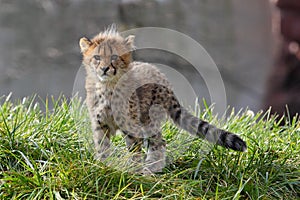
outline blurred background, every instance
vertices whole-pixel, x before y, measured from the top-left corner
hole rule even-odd
[[[297,53],[299,49],[297,39],[293,38],[287,41],[280,28],[282,17],[279,10],[293,10],[293,17],[298,15],[294,10],[297,0],[288,0],[292,6],[278,5],[278,1],[258,0],[229,0],[225,1],[213,0],[191,0],[187,1],[173,0],[86,0],[0,0],[0,96],[13,92],[14,99],[32,95],[36,93],[43,98],[50,95],[58,96],[64,94],[69,97],[72,95],[74,81],[81,64],[81,58],[78,41],[81,36],[92,37],[112,23],[117,23],[120,32],[133,28],[151,26],[169,28],[183,33],[191,37],[198,42],[205,48],[217,65],[224,81],[227,97],[227,103],[238,110],[247,107],[254,111],[274,106],[274,112],[284,113],[286,103],[291,107],[293,115],[300,110],[299,105],[300,98],[299,89],[299,59]],[[151,62],[162,63],[173,67],[182,73],[191,83],[200,99],[205,98],[209,101],[209,95],[202,78],[193,72],[185,60],[167,52],[158,52],[154,50],[143,50],[135,53],[135,59]],[[294,65],[290,70],[288,65]]]

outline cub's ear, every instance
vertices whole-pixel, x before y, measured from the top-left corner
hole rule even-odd
[[[134,42],[135,36],[133,35],[129,35],[129,36],[125,38],[125,44],[133,48],[134,48]]]
[[[92,42],[88,39],[84,37],[80,39],[79,43],[82,54],[83,53],[91,46]]]

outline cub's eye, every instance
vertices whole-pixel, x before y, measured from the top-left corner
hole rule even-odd
[[[118,55],[112,55],[111,57],[111,61],[116,61],[118,59]]]
[[[98,61],[102,59],[101,58],[99,55],[94,55],[94,59]]]

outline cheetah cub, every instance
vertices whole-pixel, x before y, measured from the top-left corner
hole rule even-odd
[[[83,64],[86,70],[86,81],[85,86],[87,94],[86,100],[93,131],[93,136],[97,159],[104,160],[109,156],[110,139],[118,129],[123,132],[128,150],[134,152],[132,162],[142,163],[143,168],[141,173],[148,174],[157,172],[161,172],[165,164],[165,155],[166,143],[160,130],[161,124],[167,117],[171,118],[174,123],[185,130],[194,135],[221,146],[238,151],[245,151],[247,148],[246,143],[238,136],[232,133],[219,129],[205,121],[194,116],[181,106],[172,89],[170,84],[164,75],[153,64],[132,61],[131,51],[134,51],[134,36],[123,37],[116,31],[114,26],[96,35],[93,39],[81,38],[79,43],[83,57]],[[147,152],[145,159],[142,153],[142,146],[146,143]]]

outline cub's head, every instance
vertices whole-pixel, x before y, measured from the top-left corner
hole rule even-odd
[[[80,39],[79,43],[83,57],[83,63],[86,67],[87,73],[91,73],[96,76],[97,76],[100,81],[103,82],[115,80],[123,74],[127,72],[128,66],[132,60],[131,56],[131,52],[134,47],[133,43],[134,41],[134,37],[133,35],[123,38],[113,27],[107,30],[98,34],[91,40],[85,37]]]

